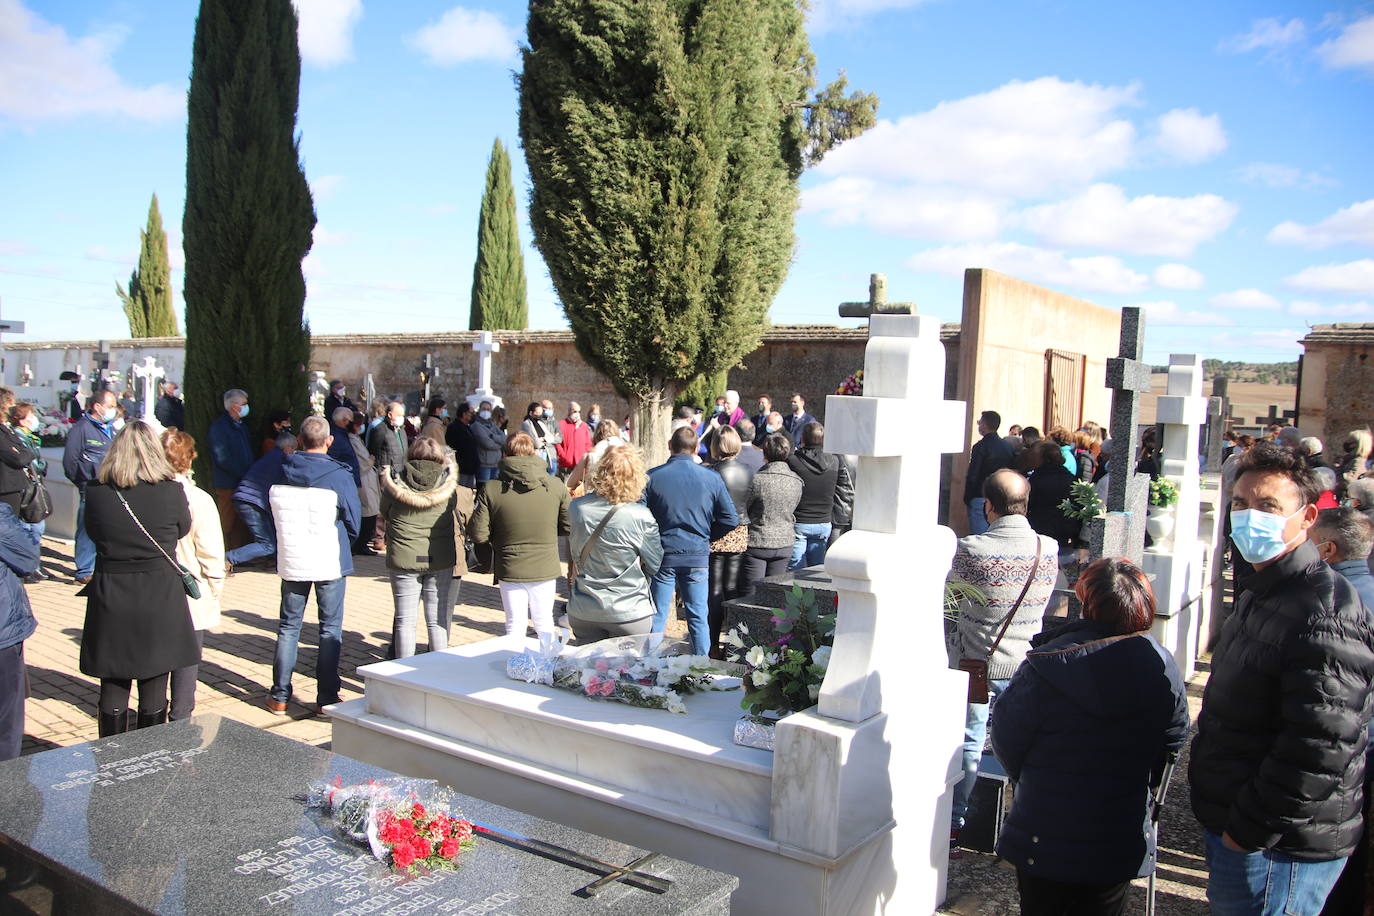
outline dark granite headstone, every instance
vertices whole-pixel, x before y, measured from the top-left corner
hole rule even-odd
[[[750,633],[760,640],[771,641],[777,637],[771,618],[777,611],[785,606],[786,596],[794,585],[815,592],[817,602],[823,607],[834,606],[837,594],[831,587],[831,578],[821,565],[789,572],[760,580],[752,594],[725,602],[725,617],[722,632],[727,633],[740,623],[746,623]]]
[[[396,774],[211,714],[193,719],[0,763],[0,847],[6,872],[0,911],[64,914],[329,914],[416,914],[530,916],[588,913],[725,914],[737,878],[662,856],[640,867],[672,884],[663,894],[616,882],[587,897],[584,890],[605,873],[483,835],[462,855],[460,868],[413,876],[374,859],[368,849],[337,833],[326,816],[305,807],[301,797],[311,780],[341,778],[345,785]],[[621,866],[643,855],[643,850],[458,794],[453,801],[469,819]]]
[[[1106,387],[1113,389],[1110,429],[1113,439],[1113,449],[1110,461],[1105,516],[1087,528],[1092,558],[1123,557],[1137,564],[1141,563],[1145,536],[1145,518],[1149,495],[1149,476],[1133,473],[1140,442],[1138,422],[1141,395],[1151,388],[1150,367],[1142,361],[1144,329],[1144,316],[1139,308],[1129,306],[1122,309],[1119,356],[1106,361]]]

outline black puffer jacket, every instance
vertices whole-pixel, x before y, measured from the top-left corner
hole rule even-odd
[[[1311,543],[1304,543],[1269,566],[1240,581],[1243,592],[1214,649],[1211,676],[1205,692],[1189,767],[1193,811],[1206,830],[1227,834],[1245,849],[1272,849],[1307,861],[1326,861],[1350,855],[1359,839],[1362,821],[1362,787],[1374,665],[1374,634],[1354,587],[1323,563]]]
[[[796,450],[788,459],[788,466],[803,480],[803,495],[795,510],[795,524],[835,524],[837,514],[843,520],[849,513],[844,509],[852,505],[853,489],[845,462],[839,457],[814,446],[804,446]]]
[[[747,524],[747,510],[750,486],[754,473],[752,469],[741,463],[735,457],[716,462],[710,469],[720,475],[742,524]]]

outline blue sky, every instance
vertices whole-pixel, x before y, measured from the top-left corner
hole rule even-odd
[[[1261,361],[1295,358],[1308,324],[1374,319],[1374,3],[1105,3],[1031,0],[815,0],[810,30],[823,82],[844,68],[853,85],[881,96],[880,126],[836,151],[804,177],[795,262],[770,314],[775,323],[838,323],[837,303],[866,297],[869,272],[887,273],[890,298],[916,301],[925,313],[958,321],[964,268],[988,266],[1109,306],[1146,305],[1148,359],[1162,363],[1170,351]],[[307,271],[307,315],[315,332],[423,332],[466,328],[480,186],[494,137],[512,147],[530,285],[531,327],[565,327],[556,296],[531,241],[523,206],[528,183],[516,133],[515,48],[523,33],[525,4],[502,0],[458,6],[425,0],[298,0],[304,61],[299,126],[319,220]],[[171,241],[176,305],[180,309],[185,104],[196,3],[172,0],[0,0],[0,309],[28,323],[27,340],[127,336],[113,284],[128,281],[151,193],[157,192]]]

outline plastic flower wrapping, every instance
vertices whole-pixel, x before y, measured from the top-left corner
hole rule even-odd
[[[817,602],[815,592],[794,586],[785,599],[785,607],[777,611],[771,620],[777,636],[770,639],[760,639],[749,631],[747,624],[741,623],[722,637],[732,660],[746,666],[747,672],[742,683],[745,693],[740,706],[755,716],[765,712],[788,714],[815,705],[829,665],[834,635],[836,616],[834,608],[825,609]]]
[[[839,395],[861,396],[863,393],[863,382],[864,372],[861,368],[849,376],[838,386],[835,393]]]
[[[507,659],[507,674],[511,679],[552,686],[579,693],[590,699],[619,701],[638,707],[660,709],[675,713],[687,713],[683,697],[699,691],[732,689],[740,684],[737,678],[725,677],[709,657],[694,655],[662,655],[663,634],[612,638],[576,648],[567,647],[560,641],[543,638],[539,650],[528,649]]]
[[[44,446],[55,446],[64,444],[73,421],[64,415],[55,410],[48,410],[38,415],[40,426],[36,433]]]
[[[397,868],[414,871],[424,868],[457,868],[459,854],[473,845],[473,825],[463,817],[451,801],[452,793],[432,780],[401,778],[374,780],[346,786],[338,776],[332,781],[317,780],[309,784],[306,799],[307,806],[324,810],[340,832],[357,842],[367,844],[376,858]]]

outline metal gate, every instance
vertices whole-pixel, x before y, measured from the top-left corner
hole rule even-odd
[[[1083,402],[1086,355],[1050,348],[1046,353],[1044,413],[1044,433],[1058,425],[1072,432],[1082,426]]]

